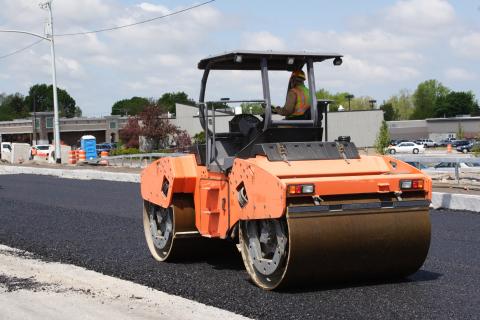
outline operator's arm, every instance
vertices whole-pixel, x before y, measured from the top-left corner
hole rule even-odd
[[[296,94],[293,90],[289,90],[288,94],[287,95],[285,106],[283,108],[279,107],[275,108],[275,111],[279,114],[284,116],[288,116],[294,113],[295,109],[296,101],[297,99]]]

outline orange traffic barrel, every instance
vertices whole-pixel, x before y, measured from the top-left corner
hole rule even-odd
[[[79,162],[85,162],[86,160],[86,154],[85,150],[79,150],[78,152],[79,158]]]
[[[77,160],[76,158],[76,154],[75,150],[71,150],[69,151],[68,152],[68,163],[71,164],[76,164]]]
[[[453,145],[449,144],[447,146],[447,153],[451,153],[452,151],[452,146]]]
[[[100,155],[101,156],[101,160],[100,160],[99,164],[104,165],[108,165],[108,160],[105,158],[108,157],[109,153],[106,151],[102,151]]]

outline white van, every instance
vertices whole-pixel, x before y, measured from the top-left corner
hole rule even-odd
[[[1,142],[0,145],[0,158],[5,159],[11,159],[12,148],[12,144],[9,142]]]

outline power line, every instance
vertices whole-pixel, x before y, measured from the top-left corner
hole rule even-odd
[[[90,34],[121,29],[138,25],[150,22],[179,14],[206,5],[217,0],[211,0],[195,5],[194,5],[181,10],[170,13],[165,15],[159,16],[145,20],[139,21],[134,23],[118,26],[84,32],[71,33],[59,34],[55,34],[56,37],[69,36],[73,36]]]
[[[31,44],[27,46],[17,50],[5,55],[1,56],[0,55],[0,59],[6,58],[19,53],[28,49],[43,41],[45,39],[40,39]]]

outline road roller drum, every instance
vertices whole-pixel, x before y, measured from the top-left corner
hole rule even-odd
[[[430,242],[430,226],[428,208],[415,208],[410,210],[377,212],[359,212],[320,214],[312,212],[288,213],[286,219],[269,221],[245,222],[241,224],[240,248],[245,265],[256,284],[265,289],[274,289],[278,287],[352,281],[375,279],[397,278],[409,275],[417,271],[422,265],[427,255]],[[263,224],[269,224],[275,227],[263,228]]]

